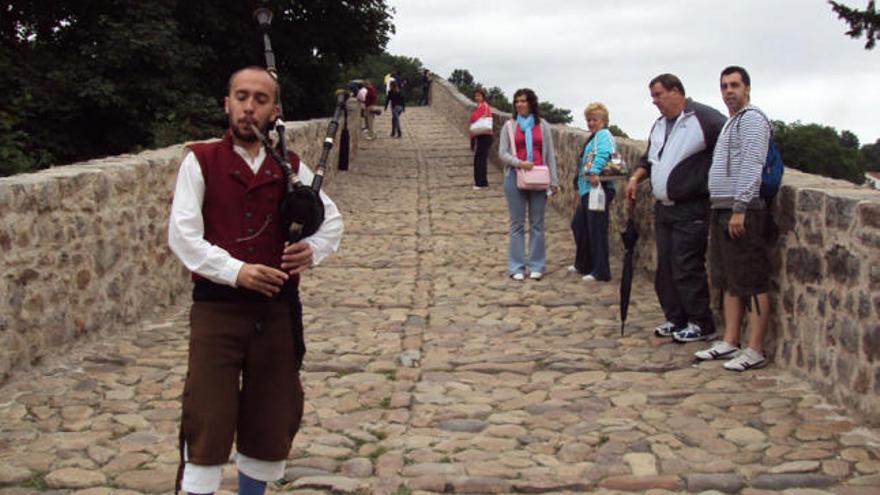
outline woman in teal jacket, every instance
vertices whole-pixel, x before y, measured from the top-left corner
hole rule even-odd
[[[575,262],[569,270],[583,275],[584,281],[607,281],[611,279],[608,242],[608,208],[615,195],[615,188],[611,181],[602,182],[598,178],[615,149],[614,139],[608,128],[609,113],[604,104],[594,102],[587,106],[584,113],[588,128],[591,134],[584,146],[579,161],[577,181],[579,200],[571,225],[576,245]],[[592,211],[588,209],[589,194],[592,188],[602,187],[605,193],[605,211]]]

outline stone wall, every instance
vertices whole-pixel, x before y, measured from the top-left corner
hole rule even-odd
[[[880,192],[848,183],[787,169],[782,188],[774,205],[774,216],[780,228],[780,237],[771,253],[773,268],[771,297],[773,310],[767,345],[777,365],[808,378],[817,388],[874,424],[880,424]],[[588,133],[571,127],[556,125],[553,132],[562,191],[551,199],[552,206],[564,214],[572,214],[577,200],[572,183],[577,155]],[[634,215],[641,235],[636,252],[637,274],[652,278],[656,261],[650,184],[642,182]],[[445,80],[435,76],[431,105],[465,133],[469,116],[475,105]],[[619,197],[612,203],[610,232],[611,252],[623,252],[619,234],[627,216]],[[628,164],[634,165],[647,146],[644,141],[617,139],[618,147]],[[495,110],[495,140],[501,127],[510,116]],[[493,146],[493,156],[497,167],[497,146]],[[721,323],[721,315],[716,310],[716,320]],[[645,122],[645,134],[651,124]]]
[[[190,285],[187,272],[167,247],[167,222],[178,166],[185,150],[182,145],[130,155],[123,155],[0,179],[0,317],[0,383],[15,369],[33,363],[46,353],[82,336],[121,329],[162,307],[186,297]],[[306,163],[313,167],[319,159],[328,119],[288,123],[287,134],[291,149],[300,154]],[[352,100],[350,108],[351,150],[357,149],[360,127],[356,101]],[[332,181],[337,162],[334,148],[326,180]]]

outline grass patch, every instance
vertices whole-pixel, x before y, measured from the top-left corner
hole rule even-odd
[[[386,453],[387,449],[385,447],[379,446],[381,447],[378,447],[369,454],[368,457],[370,460],[375,462],[379,457]]]
[[[387,398],[383,398],[379,405],[383,409],[389,409],[391,400],[390,397],[385,397]]]
[[[25,488],[30,488],[39,491],[44,491],[48,490],[48,486],[45,479],[47,473],[36,473],[27,480],[26,480],[20,485]]]
[[[410,495],[412,494],[412,490],[409,486],[405,484],[401,484],[398,488],[396,494],[397,495]]]
[[[600,435],[598,442],[597,447],[600,447],[609,441],[608,435],[604,434],[604,433]]]

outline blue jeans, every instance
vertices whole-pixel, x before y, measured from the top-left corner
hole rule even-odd
[[[404,110],[404,106],[394,106],[392,109],[392,127],[391,136],[401,136],[400,121],[400,115]]]
[[[516,175],[515,170],[509,169],[504,178],[504,190],[509,212],[509,235],[508,274],[525,273],[525,215],[528,206],[529,226],[529,247],[528,268],[529,272],[545,272],[544,214],[547,198],[546,191],[531,191],[518,189],[516,185]]]

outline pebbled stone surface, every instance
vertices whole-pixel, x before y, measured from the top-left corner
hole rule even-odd
[[[618,298],[619,253],[612,254],[613,282],[589,284],[565,271],[574,256],[568,215],[547,209],[547,269],[541,281],[516,282],[506,277],[507,217],[500,169],[490,166],[489,190],[472,191],[472,157],[466,136],[432,109],[416,107],[403,113],[403,139],[390,139],[387,117],[377,119],[378,140],[363,142],[349,172],[339,173],[326,186],[346,218],[346,233],[339,252],[305,273],[301,290],[308,347],[302,377],[307,397],[302,427],[291,449],[284,481],[269,486],[269,492],[335,493],[567,493],[571,492],[676,494],[693,493],[798,493],[800,489],[859,495],[880,490],[880,432],[847,417],[804,381],[773,366],[741,374],[723,371],[719,362],[693,363],[692,355],[702,344],[674,345],[650,334],[663,317],[649,280],[636,277],[625,335],[620,335]],[[178,422],[187,351],[188,301],[124,333],[81,343],[10,379],[0,391],[0,495],[43,493],[98,495],[171,492],[176,471]],[[235,469],[226,465],[221,493],[236,493]]]

